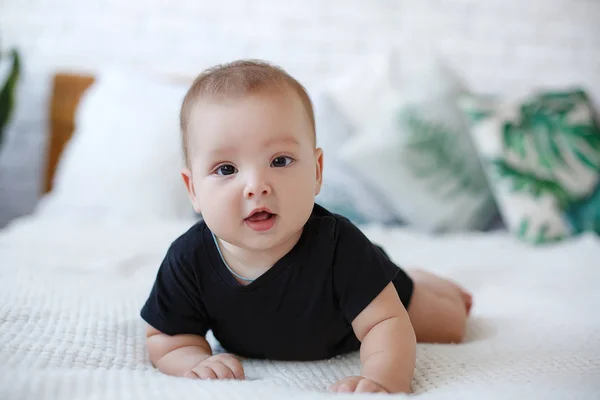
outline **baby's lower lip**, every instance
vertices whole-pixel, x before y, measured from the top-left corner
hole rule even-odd
[[[268,218],[269,219],[258,221],[253,221],[247,218],[244,221],[248,227],[249,227],[255,231],[260,232],[264,232],[270,230],[274,225],[276,221],[277,215],[273,214]]]

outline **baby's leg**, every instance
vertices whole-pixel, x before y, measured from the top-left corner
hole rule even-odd
[[[456,284],[433,274],[420,270],[412,270],[407,272],[414,282],[414,291],[408,309],[408,313],[414,328],[416,336],[418,342],[431,343],[458,343],[463,340],[467,319],[472,303],[472,296]]]

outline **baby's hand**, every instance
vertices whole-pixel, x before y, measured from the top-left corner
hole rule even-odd
[[[231,354],[219,354],[210,357],[193,367],[191,371],[187,372],[184,376],[189,378],[212,379],[237,379],[244,380],[245,378],[243,367],[239,360]]]
[[[330,392],[359,392],[382,393],[389,393],[384,387],[373,381],[368,379],[361,376],[352,376],[343,379],[339,381],[332,386],[327,390]]]

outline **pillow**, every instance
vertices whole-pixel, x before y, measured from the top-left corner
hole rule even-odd
[[[317,145],[322,148],[324,153],[323,165],[323,182],[321,191],[314,201],[330,211],[344,216],[356,224],[367,225],[367,224],[400,225],[402,222],[391,207],[377,190],[364,179],[351,167],[338,157],[338,151],[340,144],[348,140],[354,133],[350,124],[337,107],[326,92],[317,92],[312,97],[317,135]]]
[[[592,103],[583,89],[566,89],[554,91],[539,91],[517,99],[504,99],[481,96],[465,96],[460,101],[461,107],[471,122],[471,134],[482,158],[499,206],[509,229],[522,240],[535,244],[553,242],[585,232],[600,232],[600,128],[594,119]]]
[[[398,54],[390,52],[387,67],[371,71],[379,76],[370,80],[377,83],[360,103],[355,97],[351,108],[346,107],[348,115],[359,113],[364,104],[370,111],[369,117],[354,118],[357,133],[342,145],[339,151],[341,159],[368,180],[383,196],[402,220],[424,231],[439,232],[484,229],[497,214],[493,197],[475,149],[471,143],[465,119],[456,103],[459,96],[466,90],[447,68],[435,59],[423,63],[420,68],[409,72],[403,71],[396,62]],[[348,105],[345,99],[352,97],[353,87],[348,86],[346,94],[337,90],[335,94],[336,101]],[[378,96],[379,100],[378,107],[374,109],[368,105],[370,99]]]
[[[403,221],[395,214],[393,209],[379,193],[375,190],[350,167],[334,155],[328,156],[324,155],[323,182],[321,191],[314,201],[330,211],[344,216],[355,224],[364,225],[376,224],[381,225],[404,225]]]
[[[76,128],[72,138],[67,145],[57,168],[53,190],[44,202],[41,210],[74,212],[83,215],[124,218],[188,218],[192,210],[180,173],[183,160],[180,144],[178,115],[181,103],[188,86],[162,82],[132,71],[111,69],[100,74],[82,98],[76,114]]]

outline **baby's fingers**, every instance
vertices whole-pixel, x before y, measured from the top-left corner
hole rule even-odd
[[[234,375],[231,369],[220,361],[210,361],[206,366],[210,367],[217,377],[217,379],[235,379]]]
[[[366,379],[361,379],[356,387],[355,392],[381,393],[387,393],[387,391],[380,385],[370,380]]]
[[[243,367],[239,360],[233,357],[224,357],[218,361],[222,363],[230,369],[233,374],[235,379],[243,380],[245,379],[245,375]]]
[[[359,378],[357,377],[349,377],[339,381],[330,387],[327,391],[334,392],[339,392],[343,393],[354,392],[358,382]]]
[[[205,365],[200,365],[193,368],[192,371],[198,378],[203,379],[217,379],[217,375],[214,370],[210,367]]]
[[[186,378],[197,379],[199,379],[199,376],[192,370],[189,371],[184,374],[185,379]]]

